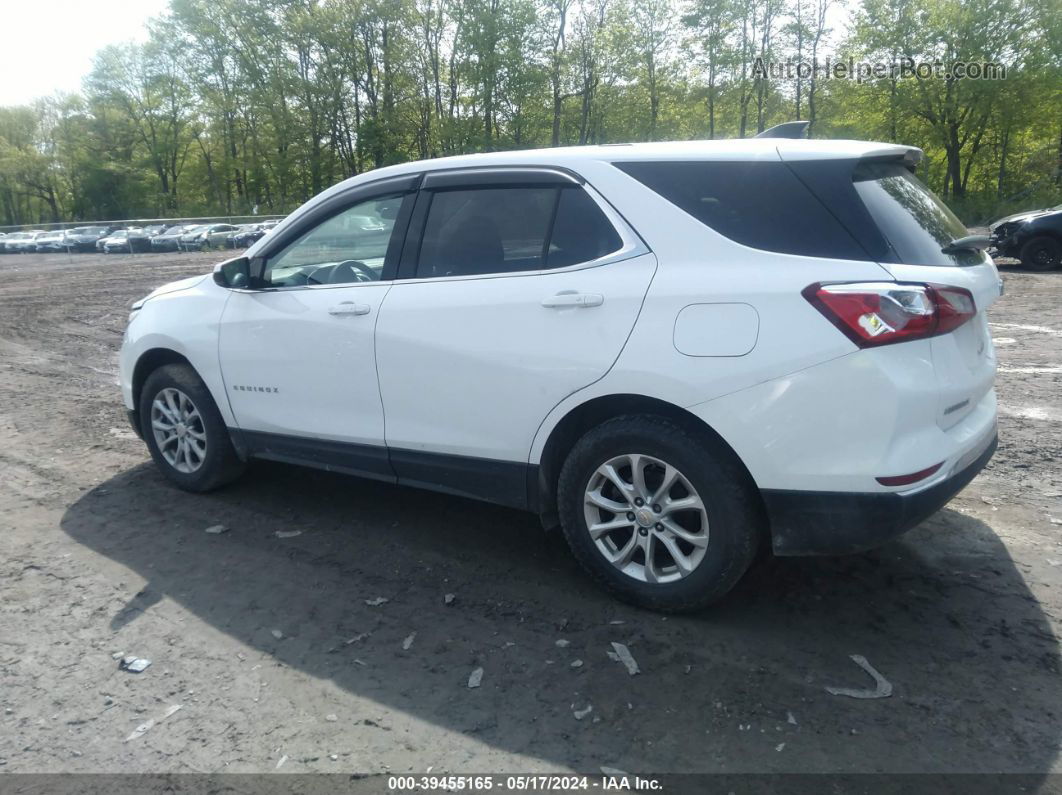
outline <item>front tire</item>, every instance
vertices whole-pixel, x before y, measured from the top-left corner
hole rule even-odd
[[[1044,272],[1057,269],[1062,265],[1062,244],[1054,238],[1046,236],[1039,236],[1030,240],[1023,245],[1019,258],[1023,266],[1030,270],[1038,272]]]
[[[561,471],[558,489],[558,505],[563,531],[575,557],[597,582],[621,599],[641,607],[672,612],[695,611],[720,599],[735,585],[753,561],[761,531],[761,515],[746,476],[728,451],[719,450],[707,436],[692,432],[663,417],[630,414],[610,420],[588,432],[571,451]]]
[[[180,488],[192,492],[210,491],[234,480],[242,474],[244,465],[237,456],[226,426],[208,389],[192,368],[181,364],[170,364],[155,370],[148,378],[141,392],[139,412],[142,433],[154,461],[164,476]]]

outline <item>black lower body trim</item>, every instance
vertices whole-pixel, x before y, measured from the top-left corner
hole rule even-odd
[[[232,434],[239,437],[238,449],[247,457],[299,464],[316,468],[396,482],[396,478],[388,459],[388,450],[384,447],[254,431],[240,430]]]
[[[401,449],[237,429],[229,429],[240,458],[257,458],[307,466],[467,497],[525,510],[529,508],[528,483],[537,482],[537,468],[524,463]]]
[[[390,448],[390,459],[399,483],[481,500],[524,510],[528,508],[527,486],[529,465],[525,463]]]
[[[985,466],[996,450],[998,439],[994,437],[979,457],[962,470],[936,485],[913,494],[826,492],[763,490],[762,494],[770,523],[774,554],[781,556],[840,554],[862,551],[877,546],[906,532],[939,510],[970,482]]]

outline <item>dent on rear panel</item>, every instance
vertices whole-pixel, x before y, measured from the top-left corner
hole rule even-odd
[[[745,355],[752,351],[756,344],[759,331],[759,316],[755,308],[748,303],[702,303],[687,305],[677,314],[673,335],[673,346],[682,354],[693,357],[737,357]]]

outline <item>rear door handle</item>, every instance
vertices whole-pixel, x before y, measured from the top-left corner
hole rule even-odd
[[[601,294],[583,293],[572,291],[564,291],[543,299],[542,306],[548,308],[566,308],[570,307],[585,308],[596,307],[603,304],[604,298]]]
[[[334,316],[351,315],[364,315],[369,314],[371,309],[369,305],[352,302],[342,302],[327,309],[329,313]]]

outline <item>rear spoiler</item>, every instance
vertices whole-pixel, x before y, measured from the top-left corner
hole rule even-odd
[[[859,158],[859,162],[892,162],[902,165],[910,171],[914,173],[924,157],[924,152],[916,147],[898,145],[884,150],[868,152]]]

